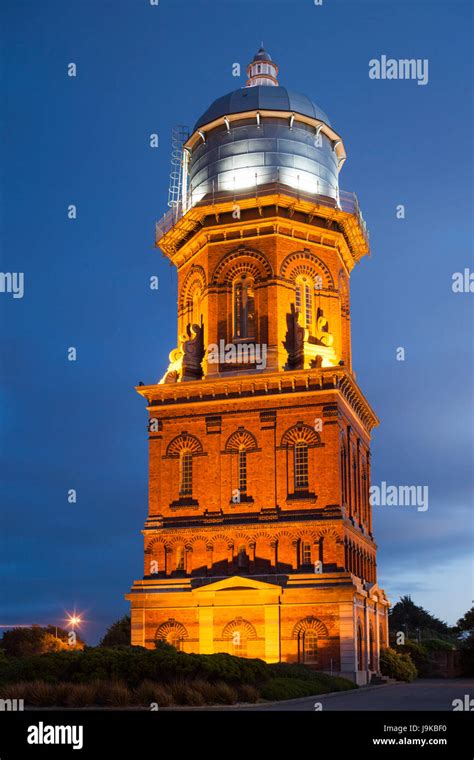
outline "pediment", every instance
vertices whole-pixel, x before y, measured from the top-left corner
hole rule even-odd
[[[270,590],[274,591],[281,588],[281,584],[277,583],[274,584],[240,576],[233,576],[219,581],[202,586],[194,590],[194,593],[211,592],[232,591],[237,590],[241,592],[247,590],[249,591]]]

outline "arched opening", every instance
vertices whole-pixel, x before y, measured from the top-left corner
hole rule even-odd
[[[192,496],[192,453],[188,450],[182,450],[180,453],[180,488],[179,490],[180,496]]]
[[[303,441],[295,443],[294,450],[294,484],[295,492],[299,490],[307,490],[309,485],[308,470],[308,445]]]
[[[376,670],[375,646],[374,634],[373,629],[371,624],[369,627],[369,656],[368,669],[372,671]]]
[[[238,488],[241,494],[246,494],[247,490],[247,452],[245,446],[239,446],[238,457]]]
[[[362,626],[359,622],[357,625],[357,670],[364,670],[364,642]]]
[[[255,296],[253,279],[244,273],[234,282],[233,289],[233,319],[234,317],[233,332],[234,338],[245,339],[255,339]]]
[[[194,324],[201,325],[201,315],[200,311],[201,299],[201,291],[198,287],[192,292],[191,317],[191,323]]]
[[[310,542],[303,541],[301,545],[301,564],[304,566],[311,566],[312,562],[311,550],[311,546]]]
[[[295,306],[300,315],[300,324],[312,332],[313,324],[313,283],[311,279],[305,275],[301,275],[296,278],[295,285]]]
[[[240,630],[234,630],[232,636],[232,655],[240,657],[247,657],[247,640],[246,636],[244,632]]]
[[[237,563],[239,570],[247,570],[249,565],[249,560],[245,545],[240,545],[238,549],[237,559]]]
[[[318,661],[318,643],[317,636],[315,632],[311,630],[307,630],[304,632],[303,647],[303,662],[306,664],[316,664]]]
[[[183,645],[183,639],[176,633],[170,632],[165,639],[168,644],[170,644],[175,647],[178,651],[182,651]]]

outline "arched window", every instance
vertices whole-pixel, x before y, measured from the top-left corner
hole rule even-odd
[[[185,570],[185,566],[184,547],[178,547],[176,550],[176,569],[179,570]]]
[[[304,631],[303,654],[303,662],[306,664],[313,664],[317,663],[318,659],[318,654],[317,637],[316,633],[310,630]]]
[[[192,453],[188,450],[184,450],[180,452],[180,496],[188,496],[192,495]]]
[[[247,488],[247,453],[245,447],[241,446],[238,452],[238,488],[241,494],[246,494]]]
[[[342,501],[343,505],[347,505],[347,481],[346,477],[347,467],[347,458],[345,446],[341,444],[340,453],[340,459],[341,479]]]
[[[183,646],[183,639],[178,635],[174,633],[170,633],[166,638],[166,642],[171,645],[175,647],[178,651],[181,651]]]
[[[248,566],[248,558],[246,549],[245,545],[240,545],[238,551],[237,559],[238,569],[246,569]]]
[[[234,630],[232,634],[232,653],[234,656],[245,657],[247,656],[247,639],[243,631],[238,630]]]
[[[308,478],[308,445],[303,441],[295,443],[294,450],[294,473],[295,491],[300,490],[307,490],[309,481]]]
[[[301,548],[301,561],[303,565],[311,565],[311,544],[308,542],[303,542]]]
[[[359,622],[357,625],[357,670],[364,670],[364,661],[363,654],[364,650],[363,635],[362,627]]]
[[[369,630],[369,650],[368,657],[369,655],[368,669],[374,671],[376,670],[375,657],[375,645],[374,634],[373,629],[371,624]]]
[[[233,307],[234,323],[233,328],[234,338],[242,338],[255,339],[255,307],[254,284],[252,278],[244,273],[234,282],[233,291]]]
[[[301,314],[300,324],[310,330],[313,328],[313,283],[310,278],[305,275],[302,275],[297,277],[295,284],[295,302],[296,310]]]
[[[192,294],[192,303],[191,324],[201,325],[200,303],[201,299],[201,292],[199,288],[196,288]]]

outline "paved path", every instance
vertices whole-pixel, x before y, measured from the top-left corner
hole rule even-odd
[[[399,711],[453,711],[452,703],[454,699],[463,699],[466,694],[474,699],[474,678],[468,679],[421,679],[409,684],[401,683],[374,688],[369,688],[340,693],[326,697],[322,696],[265,705],[257,705],[250,707],[240,707],[239,710],[288,711],[314,711],[315,702],[321,702],[323,711],[375,711],[380,710]]]

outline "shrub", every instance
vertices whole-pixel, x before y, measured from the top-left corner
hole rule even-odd
[[[311,696],[315,693],[311,685],[311,682],[307,680],[299,680],[294,678],[282,677],[276,677],[262,687],[261,694],[263,698],[272,701],[290,699]]]
[[[235,704],[238,700],[238,694],[235,688],[224,682],[219,682],[214,685],[215,691],[216,704]]]
[[[95,703],[96,688],[94,684],[71,684],[73,683],[67,685],[67,691],[65,692],[64,705],[70,707],[87,707]]]
[[[173,697],[168,687],[158,683],[148,680],[144,680],[135,691],[135,701],[140,705],[148,707],[153,703],[157,704],[159,708],[171,706],[173,703]]]
[[[395,651],[399,653],[403,653],[409,655],[411,660],[416,667],[418,675],[425,677],[430,673],[430,663],[427,649],[419,643],[407,639],[404,645],[398,646]]]
[[[178,705],[201,706],[205,704],[205,700],[200,690],[195,688],[192,682],[184,680],[177,680],[170,684],[170,689],[174,703]]]
[[[429,651],[452,651],[457,647],[448,641],[434,638],[436,639],[427,639],[422,641],[421,644],[423,648]]]
[[[416,679],[418,674],[416,668],[411,659],[409,654],[403,653],[399,653],[390,648],[381,649],[380,658],[380,667],[382,674],[397,680],[410,682]]]
[[[260,693],[258,689],[251,685],[245,684],[238,687],[238,698],[239,702],[246,703],[257,703],[260,697]]]

